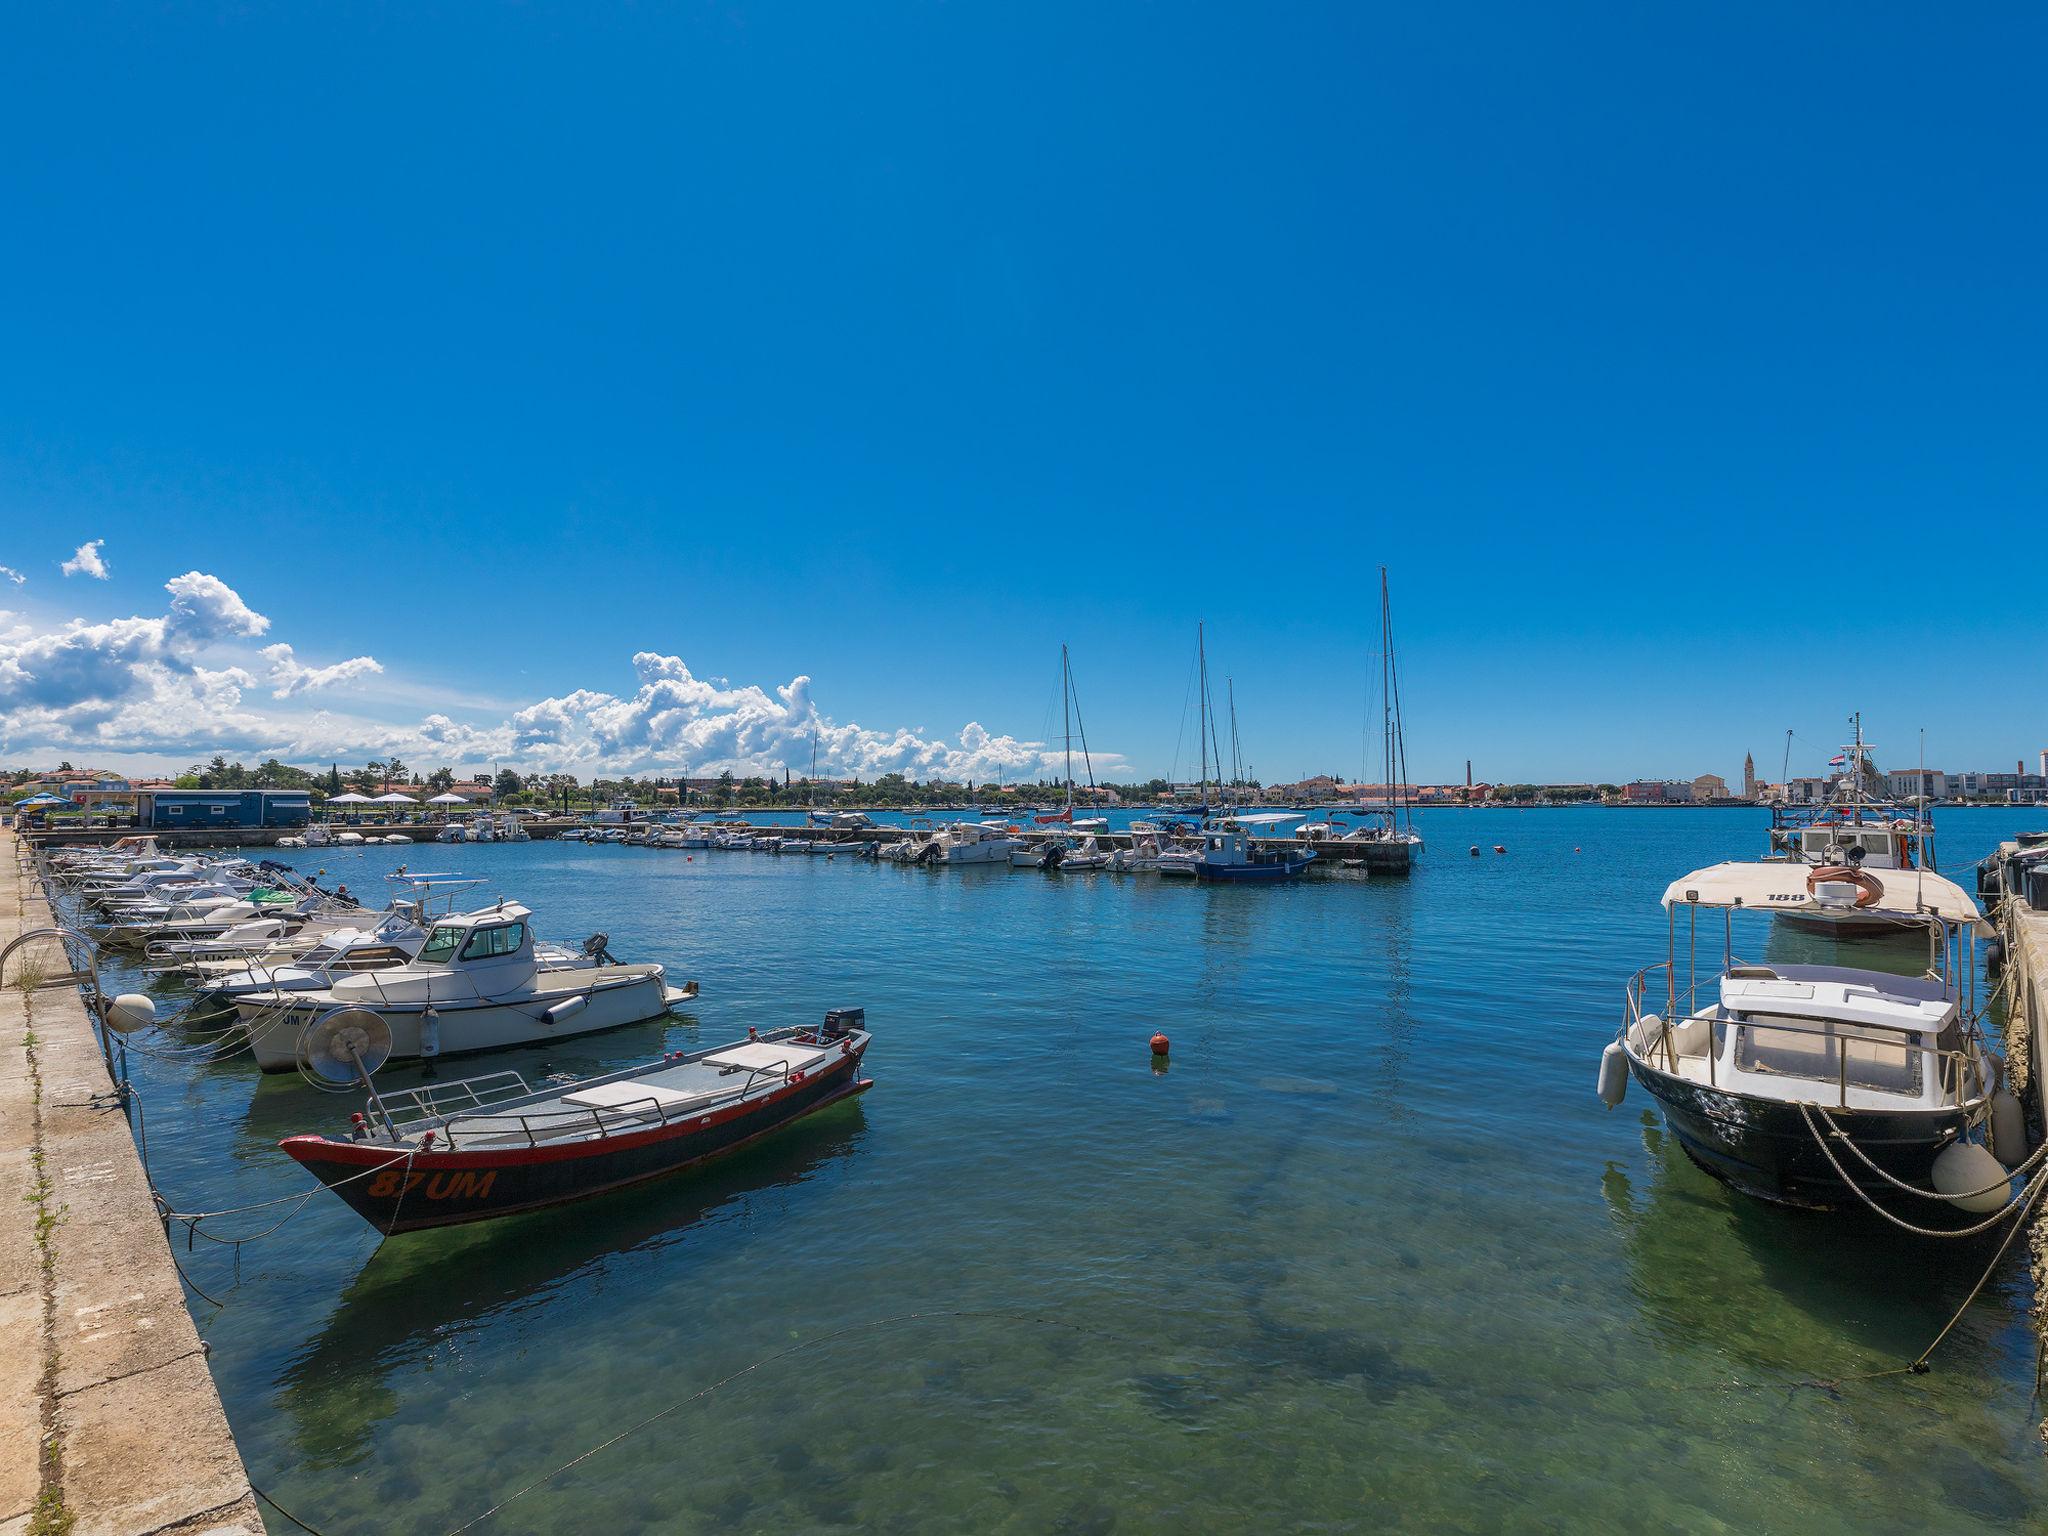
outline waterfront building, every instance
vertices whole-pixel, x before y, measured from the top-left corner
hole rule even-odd
[[[1715,774],[1703,774],[1691,782],[1691,798],[1697,802],[1730,799],[1728,785],[1724,779]]]
[[[1758,796],[1758,783],[1756,777],[1753,754],[1746,754],[1743,769],[1743,795],[1745,799],[1755,800]]]
[[[162,830],[221,828],[246,829],[304,827],[310,819],[310,792],[303,789],[203,790],[161,789],[133,791],[137,825]]]

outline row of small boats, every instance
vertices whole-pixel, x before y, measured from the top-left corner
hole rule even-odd
[[[456,911],[457,900],[478,881],[446,874],[399,874],[389,903],[368,909],[339,887],[330,892],[278,865],[253,866],[238,858],[164,855],[146,838],[103,849],[57,851],[44,860],[45,884],[98,941],[142,949],[152,974],[188,979],[193,1001],[175,1021],[159,1021],[149,997],[131,993],[103,1006],[107,1028],[128,1037],[154,1025],[180,1030],[189,1046],[206,1023],[219,1025],[203,1055],[213,1061],[246,1048],[264,1071],[296,1069],[318,1086],[366,1093],[346,1136],[292,1135],[280,1146],[384,1234],[455,1224],[552,1205],[671,1172],[727,1151],[869,1087],[859,1071],[869,1040],[861,1010],[835,1010],[819,1027],[795,1026],[577,1081],[531,1085],[512,1070],[381,1093],[372,1075],[389,1060],[424,1060],[540,1043],[657,1018],[697,994],[694,982],[671,987],[660,964],[617,962],[603,933],[571,949],[540,940],[527,907],[507,899]]]
[[[1106,842],[1107,822],[1101,819],[1050,818],[1028,838],[1021,824],[996,820],[919,821],[893,837],[858,835],[876,830],[864,815],[851,823],[842,815],[829,829],[833,836],[702,819],[681,826],[607,827],[587,829],[575,840],[665,849],[711,849],[801,856],[846,857],[922,866],[1006,865],[1013,868],[1069,872],[1146,873],[1225,882],[1281,880],[1299,877],[1316,859],[1403,873],[1423,848],[1420,835],[1373,814],[1353,824],[1326,820],[1303,827],[1304,815],[1284,812],[1236,812],[1211,818],[1140,820],[1129,826],[1129,844]]]

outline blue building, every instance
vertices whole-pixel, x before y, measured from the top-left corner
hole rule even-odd
[[[276,789],[238,790],[159,789],[134,791],[138,826],[164,830],[222,828],[243,829],[304,827],[310,820],[310,795],[308,791]]]

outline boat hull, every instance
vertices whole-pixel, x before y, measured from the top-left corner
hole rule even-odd
[[[646,1022],[665,1014],[671,1004],[660,968],[650,968],[646,974],[590,990],[586,1007],[565,1020],[549,1023],[544,1009],[583,992],[579,986],[539,992],[510,1004],[435,1002],[439,1038],[436,1058],[543,1042]],[[298,1040],[307,1023],[341,1006],[322,993],[280,1004],[272,997],[236,1000],[242,1022],[251,1029],[251,1048],[259,1067],[268,1073],[296,1069]],[[377,1005],[372,1008],[390,1025],[393,1060],[422,1058],[422,1005]]]
[[[1313,858],[1289,858],[1270,862],[1235,864],[1214,864],[1201,861],[1194,866],[1198,879],[1214,883],[1268,883],[1298,878],[1308,867]]]
[[[387,1235],[474,1222],[554,1206],[677,1173],[733,1151],[873,1086],[858,1076],[860,1053],[798,1083],[742,1104],[639,1133],[533,1147],[419,1152],[408,1159],[389,1145],[306,1135],[287,1137],[279,1146],[379,1231]]]
[[[1861,1207],[1864,1203],[1833,1169],[1797,1105],[1742,1096],[1683,1080],[1649,1067],[1630,1056],[1631,1074],[1657,1101],[1681,1146],[1703,1171],[1746,1194],[1774,1204],[1819,1211]],[[1964,1135],[1970,1121],[1966,1110],[1875,1111],[1830,1109],[1829,1116],[1873,1162],[1897,1179],[1925,1188],[1936,1153]],[[1893,1205],[1901,1198],[1847,1150],[1837,1148],[1835,1156],[1863,1192],[1882,1205]],[[1911,1201],[1914,1219],[1925,1226],[1960,1225],[1955,1212],[1935,1201]]]

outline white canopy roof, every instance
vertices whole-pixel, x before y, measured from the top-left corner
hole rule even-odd
[[[354,804],[358,805],[373,803],[370,798],[353,792],[328,797],[325,803],[330,804]]]
[[[392,792],[376,797],[372,803],[385,804],[418,804],[417,800],[413,797],[400,793]]]
[[[470,802],[464,797],[450,793],[444,793],[430,798],[426,803],[432,805],[466,805]]]
[[[1819,906],[1807,887],[1815,867],[1801,862],[1727,862],[1692,872],[1671,883],[1662,897],[1664,906],[1695,905],[1714,908],[1755,908],[1772,911],[1818,910]],[[1984,919],[1974,899],[1955,883],[1938,874],[1917,869],[1882,870],[1865,868],[1862,874],[1882,885],[1882,894],[1870,907],[1877,911],[1932,914],[1948,922],[1984,925]]]

